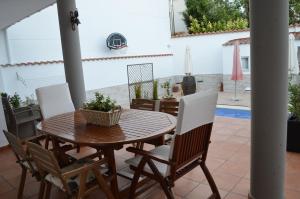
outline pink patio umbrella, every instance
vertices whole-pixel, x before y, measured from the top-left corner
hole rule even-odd
[[[240,52],[239,43],[237,40],[234,44],[233,59],[233,66],[231,80],[234,80],[235,82],[235,95],[234,100],[237,101],[238,101],[236,94],[237,81],[239,80],[243,80],[243,74],[241,66],[240,56]]]

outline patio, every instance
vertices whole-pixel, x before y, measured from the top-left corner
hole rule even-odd
[[[246,199],[249,191],[250,183],[250,120],[220,117],[216,117],[212,135],[212,142],[209,149],[209,154],[207,162],[209,168],[215,180],[220,192],[222,198],[229,199]],[[0,160],[2,164],[0,164],[0,198],[12,199],[16,198],[21,171],[19,165],[15,163],[15,157],[9,149],[5,149],[0,152]],[[195,169],[176,182],[173,191],[177,198],[185,198],[189,199],[198,198],[206,198],[210,195],[211,191],[200,168]],[[295,199],[299,198],[300,192],[300,154],[292,153],[287,153],[286,164],[287,164],[285,189],[286,199]],[[39,187],[39,183],[28,174],[28,179],[26,183],[24,192],[25,198],[37,198]],[[158,184],[138,198],[165,198],[165,195]],[[131,154],[125,151],[125,146],[122,150],[116,151],[117,166],[119,170],[125,166],[124,161],[126,158],[131,157]],[[52,190],[51,198],[66,198],[57,188]],[[97,198],[101,196],[100,191],[95,191],[86,198]],[[125,186],[130,182],[123,178],[119,178],[119,186]],[[146,148],[151,148],[148,144]]]
[[[72,101],[72,110],[69,115],[58,115],[49,126],[42,124],[48,122],[44,116],[40,130],[51,136],[54,152],[60,152],[60,137],[64,141],[74,141],[74,148],[82,144],[92,146],[98,150],[99,160],[90,167],[84,162],[80,185],[76,187],[79,198],[85,190],[83,177],[88,177],[87,167],[92,168],[98,181],[108,193],[103,178],[110,180],[112,193],[118,198],[118,189],[126,186],[131,182],[119,177],[117,184],[116,169],[125,169],[124,160],[133,156],[125,150],[126,146],[114,153],[113,150],[126,143],[140,143],[156,136],[171,132],[175,126],[176,118],[172,118],[164,113],[144,113],[150,115],[157,114],[160,118],[135,116],[131,133],[122,129],[122,121],[115,131],[103,128],[105,133],[95,140],[91,134],[99,132],[91,129],[85,120],[80,120],[80,115],[74,110],[81,107],[86,97],[86,91],[126,84],[125,65],[151,62],[157,67],[155,77],[165,77],[183,74],[184,50],[189,44],[195,53],[192,57],[202,60],[193,66],[200,67],[192,73],[207,75],[201,82],[219,89],[227,91],[232,90],[222,81],[230,76],[232,70],[238,75],[238,67],[226,67],[221,67],[223,57],[232,58],[221,52],[221,46],[227,41],[237,38],[251,37],[251,58],[247,58],[251,68],[247,77],[251,82],[252,96],[251,100],[252,120],[226,118],[217,116],[214,124],[208,156],[208,166],[220,192],[220,197],[205,165],[206,156],[214,113],[211,105],[217,98],[215,94],[203,101],[198,98],[181,103],[176,133],[176,145],[169,150],[168,160],[156,158],[171,166],[162,172],[156,168],[149,158],[151,152],[145,152],[141,164],[149,163],[152,170],[149,175],[160,182],[162,186],[153,186],[141,194],[138,198],[165,198],[165,194],[171,198],[170,189],[174,180],[179,179],[172,190],[177,198],[207,198],[211,192],[209,184],[216,198],[235,198],[267,199],[300,198],[300,154],[286,153],[288,62],[288,32],[294,28],[298,33],[297,27],[289,27],[289,1],[253,0],[250,5],[250,29],[230,32],[193,35],[182,37],[172,36],[171,12],[167,0],[160,4],[154,1],[146,1],[139,5],[142,9],[131,10],[126,2],[116,7],[114,3],[108,6],[98,0],[90,4],[96,10],[80,9],[80,21],[75,0],[66,1],[52,0],[41,1],[33,0],[5,0],[1,3],[0,38],[0,53],[0,90],[10,94],[19,92],[23,98],[33,93],[36,88],[53,84],[67,82],[70,87],[69,101]],[[22,198],[17,195],[21,171],[11,150],[5,146],[7,142],[1,133],[0,145],[5,147],[0,149],[0,198]],[[41,167],[38,161],[45,163],[46,167],[55,167],[63,186],[62,190],[74,194],[74,189],[67,186],[65,175],[70,175],[69,171],[62,173],[59,164],[66,166],[66,161],[72,162],[65,157],[64,161],[58,163],[51,152],[39,146],[29,143],[28,148],[37,166]],[[126,34],[125,42],[115,43],[115,47],[125,47],[116,51],[111,51],[105,40],[114,30]],[[28,175],[24,192],[24,198],[38,198],[39,183]],[[235,102],[230,101],[231,96],[223,93],[224,100],[219,100],[219,104],[250,107],[249,93],[240,96],[241,101]],[[109,170],[100,177],[97,166],[106,161]],[[115,24],[106,22],[111,18],[111,10],[121,15]],[[52,188],[51,198],[66,198],[58,189]],[[182,177],[180,176],[198,163],[206,173],[206,179],[198,167]],[[89,193],[88,198],[104,198],[104,194],[99,191]],[[51,17],[41,10],[47,7],[56,17]],[[92,12],[97,22],[83,18]],[[9,27],[35,13],[31,20],[24,20],[17,26]],[[23,169],[23,178],[26,162],[30,166],[30,161],[19,161]],[[199,132],[205,132],[202,140],[194,137]],[[46,197],[49,194],[51,179],[47,182]],[[3,113],[0,127],[6,130]],[[182,122],[183,112],[189,112],[185,118],[186,123]],[[78,27],[83,21],[80,38]],[[239,54],[235,52],[234,61],[238,60]],[[52,173],[47,170],[43,172],[51,177]],[[12,146],[16,143],[23,149],[19,142],[10,142]],[[143,32],[138,32],[136,27],[142,27]],[[142,167],[138,165],[137,174],[141,171]],[[81,127],[90,131],[80,132]],[[192,70],[186,70],[185,74],[191,74]],[[243,83],[239,91],[245,91]],[[89,4],[81,2],[82,8]],[[129,121],[134,117],[123,117]],[[84,137],[88,138],[90,142],[84,142]],[[103,66],[112,70],[106,72]],[[184,167],[185,171],[179,170],[180,166]],[[192,106],[194,102],[199,111]],[[134,194],[132,189],[128,198]],[[109,110],[116,110],[114,105]],[[133,182],[139,181],[135,176]],[[49,6],[56,2],[57,6]],[[68,117],[71,122],[66,124]],[[144,35],[150,36],[144,40]],[[151,149],[147,144],[145,149]],[[103,139],[107,135],[108,141]],[[88,152],[81,149],[81,153]],[[38,32],[36,27],[43,31]],[[199,121],[203,118],[208,121]],[[42,183],[41,190],[45,187]],[[230,78],[236,80],[241,78]]]

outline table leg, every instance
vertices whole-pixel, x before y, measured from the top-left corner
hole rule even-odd
[[[116,163],[115,160],[114,151],[113,147],[106,147],[102,149],[104,150],[103,151],[104,155],[107,159],[109,165],[109,169],[111,173],[112,177],[111,184],[111,189],[113,194],[116,199],[119,199],[119,193],[117,177]]]
[[[70,164],[70,162],[69,155],[68,157],[65,153],[65,150],[59,145],[60,141],[53,137],[51,137],[52,144],[53,150],[54,153],[56,157],[59,161],[59,165],[62,167],[66,166]]]

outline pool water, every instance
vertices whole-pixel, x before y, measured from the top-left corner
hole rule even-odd
[[[215,115],[218,116],[228,117],[233,118],[250,119],[251,119],[251,111],[249,110],[234,109],[226,108],[216,108]]]

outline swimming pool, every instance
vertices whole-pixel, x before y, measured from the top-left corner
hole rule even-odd
[[[249,110],[234,109],[230,108],[218,108],[220,107],[216,108],[215,115],[218,116],[228,117],[233,118],[250,119],[251,119],[251,111]]]

